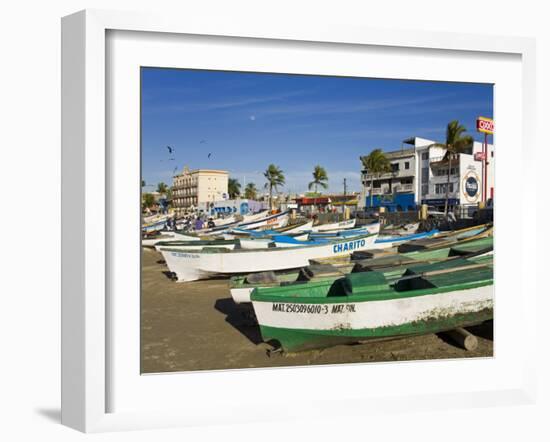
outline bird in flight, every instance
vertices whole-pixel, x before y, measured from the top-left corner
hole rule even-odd
[[[206,140],[202,140],[198,143],[203,144],[207,141]]]
[[[171,146],[166,146],[169,152],[169,154],[172,154],[174,150]]]
[[[212,154],[213,153],[208,153],[208,158],[210,159]]]

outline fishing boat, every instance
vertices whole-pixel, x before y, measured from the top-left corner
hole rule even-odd
[[[451,259],[466,257],[472,258],[491,254],[493,250],[493,237],[489,237],[449,247],[433,250],[425,250],[399,254],[395,253],[391,255],[355,261],[351,260],[335,260],[330,263],[312,260],[310,265],[305,268],[282,272],[263,272],[231,277],[229,285],[231,295],[235,303],[243,303],[250,302],[250,296],[254,288],[273,287],[285,284],[296,283],[317,279],[334,279],[350,272],[379,271],[395,274],[406,270],[406,266],[431,263]]]
[[[416,241],[401,244],[397,247],[399,252],[408,252],[412,251],[445,247],[459,242],[473,240],[493,235],[493,226],[490,224],[486,224],[448,232],[440,232],[437,236],[430,238],[420,239]]]
[[[351,273],[339,279],[254,289],[250,297],[264,342],[272,343],[286,351],[297,351],[334,345],[439,332],[480,323],[493,317],[493,278],[492,257],[486,257],[485,261],[462,259],[412,266],[396,279],[388,279],[383,273],[378,271]]]
[[[304,267],[309,264],[309,260],[331,256],[349,255],[354,251],[367,249],[373,247],[378,234],[367,234],[367,235],[351,238],[343,238],[338,240],[314,243],[296,247],[277,247],[260,250],[254,250],[236,249],[232,251],[213,249],[205,249],[201,251],[188,251],[172,248],[159,248],[171,272],[175,274],[178,281],[190,281],[209,278],[216,275],[244,274],[272,270],[280,270]]]
[[[226,239],[244,238],[253,237],[263,237],[267,235],[273,236],[282,234],[286,235],[298,233],[310,233],[313,222],[312,221],[302,223],[293,225],[288,225],[285,227],[274,229],[254,230],[254,229],[238,227],[237,228],[233,228],[227,232],[221,235]]]
[[[171,231],[164,231],[154,235],[150,235],[142,239],[142,246],[147,247],[152,247],[160,242],[175,241],[197,241],[201,239],[198,236]]]
[[[231,277],[229,284],[231,296],[236,304],[251,302],[250,297],[251,292],[256,288],[265,287],[272,287],[279,286],[283,284],[297,283],[330,279],[335,279],[343,276],[351,271],[354,265],[349,263],[340,267],[324,264],[310,265],[303,268],[280,272],[269,271],[236,276]]]
[[[239,240],[205,240],[183,241],[165,241],[157,243],[154,247],[157,251],[161,251],[162,248],[169,247],[174,250],[198,251],[211,248],[215,249],[232,250],[239,246]]]
[[[313,226],[313,220],[312,220],[298,224],[290,225],[288,225],[285,227],[277,229],[275,230],[279,233],[282,233],[287,234],[292,233],[307,232],[311,231],[311,230]]]
[[[426,232],[417,233],[408,235],[396,236],[379,236],[375,243],[377,248],[383,249],[387,248],[391,248],[399,245],[404,243],[423,239],[430,238],[437,235],[440,232],[436,229]]]
[[[358,236],[369,233],[380,233],[380,222],[376,222],[357,228],[336,230],[328,232],[321,233],[312,231],[309,238],[316,239],[320,239],[322,238],[327,239]]]
[[[308,232],[301,232],[297,233],[294,233],[282,235],[279,234],[275,235],[266,234],[261,236],[243,237],[237,238],[242,249],[253,249],[273,247],[289,247],[294,246],[294,244],[306,245],[304,241],[308,240],[309,234]]]
[[[440,232],[435,236],[402,243],[390,248],[381,248],[379,247],[363,251],[353,253],[352,258],[356,260],[367,259],[383,256],[391,256],[397,253],[405,253],[426,250],[435,250],[454,246],[458,244],[462,244],[483,238],[492,237],[493,230],[492,225],[488,224],[459,230],[444,232]]]
[[[396,267],[424,263],[431,263],[461,257],[472,257],[485,256],[493,252],[493,237],[487,237],[454,244],[451,246],[428,249],[422,249],[410,252],[402,253],[397,253],[381,255],[373,258],[354,260],[354,265],[353,272],[381,270],[392,267]]]
[[[202,236],[217,235],[229,232],[232,229],[237,227],[250,230],[262,228],[268,228],[273,229],[287,226],[289,219],[289,211],[278,213],[266,217],[245,222],[241,221],[217,227],[202,229],[195,232],[197,234]]]
[[[163,221],[167,221],[169,217],[169,215],[163,214],[153,214],[155,215],[144,216],[142,222],[144,224],[153,224],[157,222]]]
[[[270,215],[268,210],[265,210],[260,212],[252,214],[243,215],[242,223],[246,223],[254,221],[265,218]]]
[[[151,223],[147,223],[142,225],[142,233],[149,235],[149,234],[153,234],[157,232],[159,232],[165,229],[167,224],[167,219],[162,219]]]
[[[356,223],[356,219],[352,219],[339,222],[326,224],[317,225],[312,227],[312,232],[316,232],[320,233],[337,231],[346,229],[350,229],[354,228]]]
[[[282,228],[288,225],[289,219],[289,212],[285,211],[280,213],[269,216],[268,217],[240,224],[239,227],[251,230],[258,229],[273,229]]]
[[[216,227],[218,227],[236,223],[238,221],[236,217],[233,215],[230,216],[225,218],[219,218],[213,219],[213,222]]]

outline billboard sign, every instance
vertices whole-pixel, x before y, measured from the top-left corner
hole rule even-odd
[[[481,116],[477,118],[476,123],[476,128],[478,132],[480,132],[488,134],[493,134],[494,132],[494,122],[492,119],[485,117],[481,117]]]
[[[474,160],[477,161],[482,161],[486,159],[486,152],[476,152],[474,155]]]

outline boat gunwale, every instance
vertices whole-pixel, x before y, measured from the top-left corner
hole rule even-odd
[[[267,291],[288,291],[293,289],[294,287],[290,286],[267,287],[261,288],[254,288],[250,296],[251,302],[285,303],[300,304],[340,304],[377,301],[388,301],[396,299],[412,298],[416,297],[434,295],[457,291],[467,290],[492,285],[494,284],[494,277],[471,282],[450,284],[443,287],[433,287],[413,290],[401,291],[397,291],[392,289],[389,283],[384,289],[376,289],[366,294],[358,294],[323,297],[304,297],[284,295],[274,295],[267,293],[261,293]],[[301,284],[295,287],[297,290],[305,290],[314,285],[318,287],[324,285],[332,285],[345,277],[332,280],[324,281],[315,281],[307,283],[308,287]],[[393,283],[399,281],[398,277]]]
[[[328,245],[332,245],[344,242],[356,241],[378,235],[378,233],[369,233],[369,234],[353,237],[353,239],[347,238],[342,238],[334,241],[328,240],[324,243],[318,244],[311,244],[297,245],[294,247],[276,247],[261,249],[243,249],[225,250],[211,249],[204,251],[188,250],[191,252],[197,252],[209,256],[221,253],[229,253],[234,254],[241,253],[274,252],[302,250],[308,248],[324,247]],[[172,249],[169,247],[160,247],[160,252],[185,252],[187,249]]]

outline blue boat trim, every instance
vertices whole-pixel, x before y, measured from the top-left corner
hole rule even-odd
[[[383,239],[379,238],[374,242],[379,243],[400,242],[414,240],[418,239],[427,238],[435,235],[440,232],[436,229],[426,232],[414,234],[403,236],[391,237]]]

